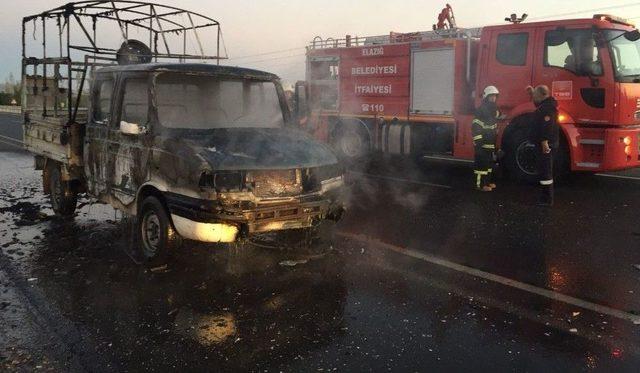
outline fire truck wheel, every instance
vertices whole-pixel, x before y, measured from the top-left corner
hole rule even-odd
[[[528,140],[527,131],[523,128],[512,130],[505,142],[505,166],[511,178],[517,181],[524,182],[536,182],[538,175],[536,168],[536,157],[537,157],[535,145]]]
[[[54,212],[58,217],[68,218],[73,216],[77,205],[77,192],[73,190],[73,189],[69,183],[62,180],[62,176],[60,166],[57,162],[50,161],[45,171],[48,174],[44,176],[44,180],[48,180],[49,184],[49,190],[51,205]]]
[[[364,130],[354,126],[348,126],[338,132],[333,141],[334,148],[341,159],[342,160],[348,163],[354,162],[366,156],[370,149],[370,141]]]
[[[140,208],[140,212],[137,220],[138,224],[139,245],[144,263],[150,266],[156,266],[165,264],[170,254],[180,246],[181,239],[174,229],[164,206],[157,197],[151,196],[144,199]]]

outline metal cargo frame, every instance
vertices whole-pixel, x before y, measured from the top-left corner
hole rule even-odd
[[[124,40],[128,40],[130,29],[138,29],[148,32],[152,60],[167,59],[183,62],[190,60],[214,60],[219,64],[220,59],[226,59],[226,46],[224,57],[220,56],[221,49],[224,45],[220,23],[210,17],[175,7],[139,1],[115,0],[113,1],[83,1],[71,3],[42,13],[22,18],[22,72],[23,112],[28,113],[26,96],[28,76],[33,84],[33,95],[41,92],[42,108],[38,112],[43,117],[65,118],[67,127],[76,121],[80,104],[88,73],[98,67],[116,64],[117,50],[101,47],[97,44],[96,25],[99,19],[116,23]],[[35,40],[37,25],[41,22],[42,55],[37,57],[27,56],[27,25],[33,22]],[[206,55],[198,30],[215,27],[217,36],[215,43],[216,55]],[[55,30],[58,36],[59,52],[57,56],[47,56],[47,25],[55,21]],[[170,33],[183,35],[182,50],[171,52],[167,38]],[[87,45],[71,45],[72,22],[76,24],[77,30],[83,34]],[[187,35],[190,31],[195,37],[199,54],[187,54]],[[83,60],[73,62],[72,55],[73,51],[85,54]],[[61,110],[59,100],[66,96],[67,103],[65,110]],[[73,81],[77,81],[78,91],[74,98]],[[181,16],[185,22],[179,22],[170,17]],[[164,51],[158,50],[161,39]],[[26,74],[29,68],[33,68],[32,75]],[[61,73],[64,69],[67,73],[66,77]],[[80,76],[74,78],[74,73]]]

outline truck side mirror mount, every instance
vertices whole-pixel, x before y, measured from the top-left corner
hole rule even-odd
[[[308,114],[309,109],[308,107],[307,84],[303,81],[298,81],[295,85],[295,89],[294,96],[295,100],[294,107],[294,116],[297,124],[302,124],[300,123]]]
[[[640,31],[636,29],[624,33],[624,37],[628,40],[632,42],[634,42],[640,40]]]
[[[133,135],[135,136],[148,133],[147,132],[147,128],[145,126],[135,123],[130,123],[125,121],[121,121],[120,124],[120,131],[122,134],[129,135]]]

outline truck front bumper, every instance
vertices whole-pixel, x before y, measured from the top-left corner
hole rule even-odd
[[[636,167],[640,167],[640,128],[586,128],[573,126],[565,127],[569,133],[571,151],[572,167],[572,171],[586,171],[597,172],[621,170]]]
[[[237,241],[241,236],[249,236],[255,234],[282,230],[307,228],[324,219],[339,220],[344,210],[343,205],[332,199],[322,198],[317,196],[292,200],[280,203],[276,202],[260,204],[247,208],[240,208],[241,204],[236,208],[227,208],[213,207],[216,201],[201,200],[180,196],[172,195],[167,198],[167,202],[174,226],[178,234],[184,238],[201,242],[216,243],[228,243]]]

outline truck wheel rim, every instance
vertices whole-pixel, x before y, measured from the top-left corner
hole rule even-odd
[[[364,145],[361,137],[359,134],[352,131],[348,131],[341,137],[340,142],[340,146],[342,153],[351,158],[355,158],[362,154],[363,149]]]
[[[143,247],[145,256],[150,258],[155,256],[158,250],[160,242],[160,235],[161,229],[159,219],[155,213],[151,212],[144,215],[142,224],[141,228],[142,228]]]
[[[528,175],[532,176],[537,174],[536,167],[536,149],[535,145],[528,141],[523,141],[518,147],[516,151],[516,160],[518,168],[523,172]]]

